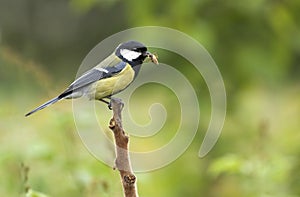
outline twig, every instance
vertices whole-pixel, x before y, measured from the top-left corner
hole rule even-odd
[[[113,116],[110,122],[109,128],[113,131],[115,141],[116,153],[115,167],[119,172],[121,177],[121,181],[123,186],[124,196],[127,197],[138,197],[136,185],[136,178],[132,171],[131,165],[130,162],[128,150],[129,138],[125,133],[122,127],[122,120],[121,113],[124,105],[121,100],[122,99],[112,98],[111,101],[111,107],[113,112]]]

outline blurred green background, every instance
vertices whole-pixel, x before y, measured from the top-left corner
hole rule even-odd
[[[138,174],[138,189],[141,196],[173,197],[192,196],[230,197],[237,196],[291,197],[300,196],[300,83],[300,1],[296,0],[283,1],[259,0],[236,1],[200,0],[170,1],[70,0],[0,0],[0,7],[0,140],[0,196],[17,196],[24,193],[25,185],[50,196],[122,196],[118,173],[100,162],[88,153],[77,134],[73,119],[71,102],[62,102],[34,116],[25,119],[23,115],[34,107],[61,92],[74,78],[81,62],[87,53],[102,40],[111,35],[125,29],[138,26],[155,25],[175,28],[190,35],[198,41],[209,51],[219,68],[225,83],[227,94],[227,116],[221,137],[212,151],[205,157],[201,159],[197,156],[210,116],[209,95],[202,77],[193,75],[194,71],[188,68],[182,71],[202,93],[198,93],[201,110],[201,123],[195,139],[191,145],[181,157],[167,167],[151,172]],[[185,61],[174,58],[170,55],[159,57],[181,68]],[[28,180],[24,185],[24,171],[21,166],[22,162],[29,167]],[[169,102],[172,107],[173,99]],[[101,110],[107,110],[104,106]]]

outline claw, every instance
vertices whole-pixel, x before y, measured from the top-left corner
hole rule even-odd
[[[110,101],[108,104],[109,111],[110,110],[112,110],[112,105]]]

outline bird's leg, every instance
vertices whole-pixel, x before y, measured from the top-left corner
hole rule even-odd
[[[103,99],[99,99],[99,101],[103,102],[109,105],[111,103]]]
[[[111,97],[108,97],[106,98],[110,100],[110,101],[107,101],[102,98],[103,99],[99,99],[99,101],[101,101],[108,105],[108,107],[111,111],[112,110],[111,105],[111,101]]]

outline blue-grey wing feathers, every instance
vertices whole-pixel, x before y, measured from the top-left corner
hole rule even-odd
[[[112,76],[122,71],[123,68],[125,68],[126,64],[125,62],[119,62],[119,63],[113,66],[110,66],[102,68],[94,68],[88,71],[76,80],[60,95],[59,94],[59,98],[63,98],[80,89],[85,87],[101,79],[107,78]]]
[[[62,94],[57,97],[62,98],[63,98],[69,95],[74,92],[78,91],[80,89],[89,85],[94,82],[99,80],[103,78],[103,72],[96,69],[93,69],[87,72],[72,83]]]

